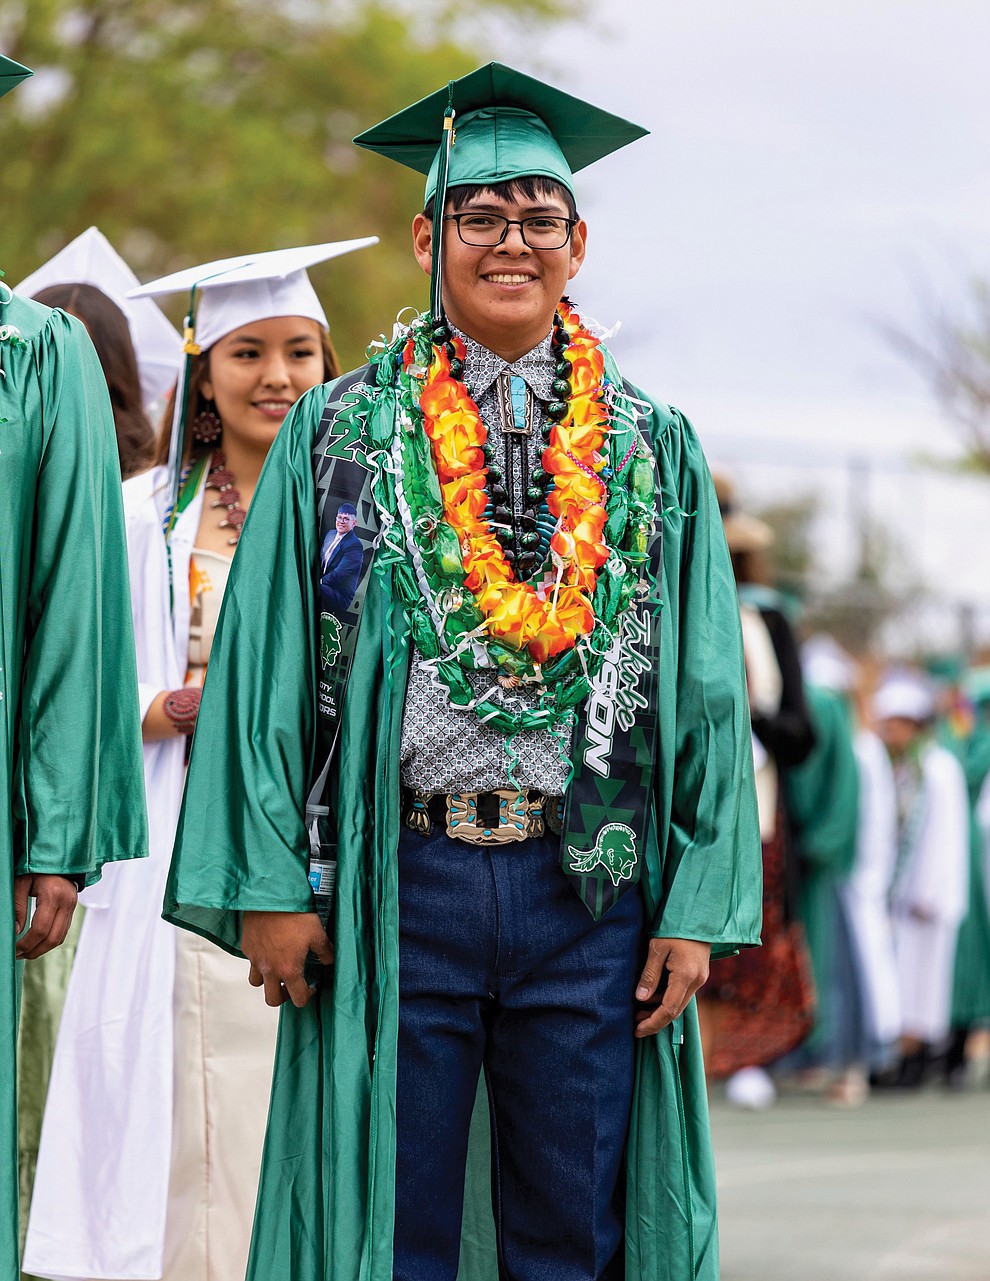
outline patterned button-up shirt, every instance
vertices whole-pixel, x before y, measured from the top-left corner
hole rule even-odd
[[[535,788],[549,795],[563,795],[568,777],[573,715],[562,722],[556,733],[545,729],[520,732],[507,748],[506,735],[480,722],[475,714],[452,707],[445,694],[422,668],[423,656],[414,647],[407,690],[401,738],[401,772],[403,784],[430,793],[521,787]],[[506,441],[503,435],[497,381],[503,371],[523,377],[532,406],[532,431],[527,441],[529,468],[538,468],[544,446],[541,433],[556,371],[550,334],[529,352],[510,364],[465,334],[456,331],[466,345],[465,377],[489,434],[497,465],[505,472]],[[476,695],[492,693],[494,701],[522,698],[528,705],[536,705],[536,695],[517,689],[503,693],[493,673],[483,672],[468,674]],[[516,514],[525,506],[519,472],[508,504]],[[509,770],[512,757],[519,759],[511,778]]]

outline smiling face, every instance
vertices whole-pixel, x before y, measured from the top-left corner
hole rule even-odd
[[[275,317],[241,326],[216,342],[209,352],[209,371],[200,388],[203,397],[214,401],[223,425],[224,440],[235,440],[247,447],[268,449],[292,405],[301,395],[324,380],[324,358],[319,325],[311,319],[296,317]]]
[[[519,226],[510,226],[503,244],[483,248],[462,243],[454,222],[443,222],[443,299],[449,322],[509,362],[531,350],[550,332],[554,311],[565,291],[567,282],[577,274],[585,255],[587,229],[583,220],[578,221],[567,244],[557,250],[533,249],[524,243]],[[569,211],[561,197],[539,188],[533,198],[506,196],[478,187],[456,211],[499,214],[511,220],[543,216],[569,217]],[[425,272],[430,273],[434,223],[422,213],[413,222],[413,239],[417,259]],[[446,212],[455,212],[449,199]]]
[[[347,533],[355,528],[357,521],[355,514],[338,511],[335,520],[335,527],[337,532],[342,535]]]

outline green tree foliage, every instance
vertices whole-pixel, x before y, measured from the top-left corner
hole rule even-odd
[[[237,252],[378,234],[382,245],[314,271],[314,282],[326,302],[336,343],[346,366],[361,362],[366,344],[404,307],[426,305],[426,282],[410,252],[409,224],[422,198],[422,178],[350,145],[353,134],[491,57],[483,34],[497,21],[526,37],[576,10],[564,0],[430,0],[359,3],[346,0],[0,0],[0,49],[36,70],[36,76],[4,101],[0,116],[4,195],[3,268],[14,283],[90,224],[98,225],[143,278]]]

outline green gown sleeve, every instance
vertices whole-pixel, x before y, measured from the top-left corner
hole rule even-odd
[[[298,402],[284,423],[266,461],[233,562],[210,658],[164,902],[164,919],[204,936],[238,955],[243,911],[311,911],[304,809],[311,778],[315,712],[315,680],[318,612],[315,597],[318,534],[310,449],[329,391],[317,386]]]
[[[762,908],[762,865],[754,779],[750,722],[737,594],[714,487],[697,437],[689,422],[677,412],[654,407],[654,437],[664,509],[664,605],[661,614],[662,637],[659,756],[656,778],[656,804],[662,856],[662,882],[652,925],[652,936],[710,941],[715,957],[759,942]]]
[[[19,721],[20,754],[14,796],[16,873],[69,874],[89,884],[97,880],[104,863],[148,854],[140,725],[120,478],[113,419],[105,381],[96,353],[81,323],[56,311],[37,340],[36,365],[42,416],[43,446],[35,499],[34,544],[30,561]]]

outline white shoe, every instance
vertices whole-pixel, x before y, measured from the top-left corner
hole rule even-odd
[[[726,1097],[728,1102],[734,1106],[759,1111],[771,1107],[776,1100],[777,1092],[771,1077],[762,1067],[747,1067],[737,1072],[728,1079],[726,1087]]]

